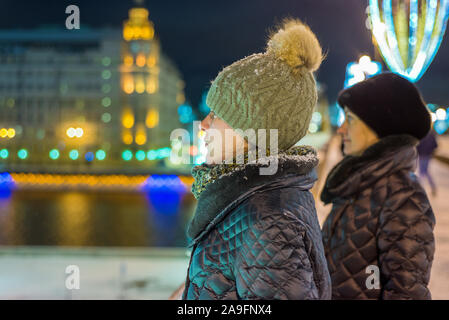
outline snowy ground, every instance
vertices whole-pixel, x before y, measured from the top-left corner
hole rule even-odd
[[[167,299],[172,293],[185,279],[188,262],[188,257],[183,249],[118,249],[92,248],[88,249],[32,248],[0,248],[0,299]],[[66,268],[69,264],[79,266],[80,282],[79,290],[67,290],[66,285],[66,279],[71,275],[66,273]]]

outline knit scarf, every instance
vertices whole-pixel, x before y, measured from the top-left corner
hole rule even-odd
[[[249,157],[247,153],[245,153],[244,159],[242,164],[235,163],[231,164],[226,164],[224,163],[211,165],[205,164],[193,167],[192,171],[192,175],[194,178],[194,182],[192,185],[192,192],[196,199],[200,199],[199,198],[202,192],[206,189],[208,185],[214,182],[222,177],[241,170],[249,163],[248,159]],[[298,147],[293,147],[286,151],[278,153],[279,155],[296,156],[303,156],[315,152],[313,148],[309,146],[296,146]],[[266,153],[266,157],[270,157],[270,153],[268,150]],[[262,161],[265,157],[255,161]]]

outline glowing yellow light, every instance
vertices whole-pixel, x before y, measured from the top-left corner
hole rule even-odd
[[[144,92],[145,90],[145,85],[144,81],[142,77],[140,77],[136,79],[136,89],[135,87],[136,92],[140,94]]]
[[[8,134],[8,130],[6,128],[2,128],[0,131],[0,137],[5,138],[6,138]]]
[[[122,115],[122,124],[125,128],[129,129],[133,127],[134,125],[134,115],[131,109],[129,108],[125,108]]]
[[[69,138],[71,138],[75,137],[76,133],[76,132],[75,128],[74,128],[70,127],[72,128],[67,129],[66,133]]]
[[[147,60],[147,63],[148,67],[154,67],[156,64],[156,57],[152,55],[150,55]]]
[[[147,93],[152,94],[156,92],[157,90],[157,79],[156,77],[152,77],[148,79],[146,89]]]
[[[152,108],[148,111],[146,119],[146,126],[149,128],[153,128],[157,126],[159,122],[159,114],[158,110]]]
[[[125,26],[123,30],[123,36],[126,41],[128,41],[132,39],[133,37],[133,32],[132,27],[126,26]]]
[[[146,59],[144,55],[145,54],[139,53],[136,58],[136,65],[140,67],[144,67],[146,62]]]
[[[133,138],[132,134],[128,131],[124,131],[122,134],[122,140],[125,144],[129,145],[132,144],[133,140]]]
[[[81,138],[83,136],[84,132],[85,131],[81,128],[76,128],[75,133],[76,131],[75,135],[77,138]]]
[[[127,55],[125,56],[123,61],[125,66],[129,66],[128,67],[133,65],[134,60],[132,56],[131,55]]]
[[[179,93],[178,95],[177,93],[176,102],[179,104],[183,104],[185,101],[185,95],[183,93]]]
[[[128,94],[132,94],[134,91],[134,82],[132,77],[130,76],[125,76],[123,80],[123,91]]]
[[[123,37],[126,41],[135,40],[151,40],[154,36],[154,29],[152,23],[148,19],[149,12],[144,8],[132,8],[129,12],[129,20],[125,21],[123,31]]]
[[[152,38],[154,33],[154,31],[152,27],[148,26],[141,28],[141,34],[142,38],[148,40]]]
[[[142,145],[146,143],[147,139],[146,135],[146,131],[145,127],[141,124],[140,123],[137,127],[137,131],[135,141],[138,145]]]
[[[198,136],[201,140],[201,138],[205,138],[206,132],[207,131],[201,130],[198,132]]]
[[[15,135],[16,134],[15,129],[11,128],[9,128],[7,132],[7,136],[10,138],[13,138]]]

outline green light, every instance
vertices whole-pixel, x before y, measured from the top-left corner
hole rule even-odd
[[[96,153],[96,158],[101,161],[105,159],[106,155],[106,152],[105,151],[100,149],[100,151],[99,149]]]
[[[106,56],[107,57],[103,57],[102,62],[103,65],[107,67],[108,66],[111,64],[111,58]]]
[[[145,160],[146,156],[146,155],[145,151],[141,150],[140,150],[136,152],[136,158],[138,161],[142,161]]]
[[[129,150],[125,150],[124,152],[123,150],[122,156],[123,160],[128,161],[130,161],[133,157],[133,155],[131,151]]]
[[[103,84],[102,88],[102,92],[105,93],[109,93],[111,90],[111,85],[109,84]]]
[[[77,160],[79,156],[79,154],[78,150],[73,149],[73,150],[70,151],[69,155],[70,159],[75,160]]]
[[[50,158],[54,160],[57,160],[58,159],[60,155],[59,150],[55,149],[52,149],[49,153]]]
[[[112,118],[110,113],[104,113],[101,118],[101,120],[105,123],[109,123],[111,121],[111,117]]]
[[[156,150],[149,150],[147,154],[148,160],[155,160],[157,158],[158,154]]]
[[[102,73],[102,78],[106,80],[110,79],[111,77],[111,71],[107,70],[104,70]]]
[[[17,152],[19,153],[17,153],[19,158],[23,160],[27,158],[28,156],[28,151],[26,149],[22,149]]]
[[[109,107],[111,104],[111,99],[109,97],[105,97],[101,100],[103,101],[101,102],[104,107]]]
[[[0,158],[5,159],[7,159],[9,155],[9,153],[7,149],[4,149],[0,150]]]

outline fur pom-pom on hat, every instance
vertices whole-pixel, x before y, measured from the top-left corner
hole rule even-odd
[[[285,20],[281,27],[269,39],[266,51],[248,56],[226,67],[221,71],[213,82],[207,96],[206,102],[210,109],[221,119],[234,129],[249,130],[267,130],[266,141],[266,146],[270,145],[271,138],[270,133],[272,128],[278,131],[278,149],[282,151],[288,150],[307,134],[312,114],[317,102],[318,97],[315,78],[313,72],[317,70],[323,59],[322,49],[316,37],[309,27],[298,20]]]
[[[293,68],[299,70],[304,68],[309,72],[314,72],[319,68],[323,60],[323,55],[321,46],[317,38],[310,28],[298,19],[289,19],[284,22],[279,30],[270,37],[267,47],[267,53],[273,54],[279,59],[285,62]]]

